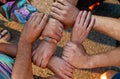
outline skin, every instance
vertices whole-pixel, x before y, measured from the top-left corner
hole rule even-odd
[[[55,56],[53,57],[52,57],[48,65],[48,68],[54,72],[57,76],[63,79],[72,79],[73,75],[74,67],[73,67],[62,59]],[[57,63],[57,64],[56,65],[56,63]]]
[[[12,57],[16,57],[17,47],[17,45],[13,44],[0,43],[0,52],[3,52],[8,55]]]
[[[120,29],[118,28],[120,28],[119,24],[120,26],[120,21],[117,19],[109,17],[101,16],[92,15],[92,18],[93,16],[96,20],[95,25],[94,24],[93,29],[97,31],[105,34],[119,41],[120,41],[120,37],[119,33]],[[59,3],[60,2],[56,3],[56,2],[52,4],[57,6],[52,6],[53,9],[53,7],[57,8],[58,11],[59,9],[59,13],[56,13],[55,10],[57,9],[53,10],[52,8],[52,14],[50,15],[54,15],[52,16],[62,22],[66,22],[63,24],[66,24],[70,19],[70,17],[67,17],[62,14],[58,14],[60,13],[64,13],[64,11],[67,15],[72,16],[73,16],[75,11],[76,15],[80,14],[78,13],[80,12],[76,10],[78,10],[77,7],[76,8],[74,4],[73,6],[71,2],[71,5],[72,7],[67,6],[65,9],[62,7],[66,7],[63,5],[59,6],[60,5],[55,5]],[[70,20],[72,21],[68,24],[72,24],[70,25],[71,27],[73,23],[74,25],[75,20]],[[68,3],[70,4],[69,0],[67,1],[67,0],[63,2],[65,3],[63,4]],[[65,19],[60,19],[60,17],[64,18]],[[72,2],[73,1],[74,3],[74,0],[70,1]],[[64,10],[67,8],[67,11]],[[75,19],[77,16],[74,16]],[[63,20],[66,19],[66,21]],[[59,0],[61,1],[63,0]],[[113,27],[114,26],[116,27]]]
[[[58,21],[54,19],[50,18],[45,28],[42,33],[42,36],[44,36],[43,39],[48,35],[48,36],[52,36],[49,41],[50,42],[44,41],[42,41],[34,51],[33,56],[33,61],[35,65],[39,66],[44,68],[47,67],[48,63],[50,59],[53,55],[55,52],[57,48],[57,42],[61,40],[62,35],[63,31],[63,25]],[[53,38],[53,42],[52,40]]]
[[[53,3],[53,5],[51,9],[50,15],[56,19],[57,19],[63,23],[65,28],[68,28],[73,25],[79,12],[79,8],[78,10],[74,5],[70,4],[71,3],[66,0],[62,1],[64,0],[58,0],[57,2]]]
[[[93,26],[95,22],[95,20],[92,16],[91,18],[91,13],[89,12],[84,11],[80,11],[75,23],[74,27],[73,28],[71,39],[71,41],[67,43],[65,47],[64,48],[63,54],[62,58],[66,61],[72,65],[77,68],[79,67],[79,63],[78,65],[79,60],[84,61],[89,60],[85,58],[84,55],[87,56],[83,53],[86,52],[84,48],[83,48],[81,44],[83,43],[83,42],[87,37]],[[80,64],[86,65],[87,64],[83,64],[86,62]],[[79,53],[80,52],[82,53]]]
[[[57,40],[52,43],[56,43],[60,41],[62,36],[63,30],[64,29],[63,24],[61,24],[58,20],[51,18],[50,18],[45,28],[42,33],[43,38],[47,37],[48,36],[52,37],[50,38]],[[50,41],[49,40],[49,42],[50,42]]]
[[[39,44],[39,45],[35,50],[33,54],[33,60],[35,65],[36,63],[36,65],[44,68],[48,66],[47,65],[50,59],[56,50],[56,44],[49,43],[45,41],[41,41],[43,42]],[[59,41],[60,41],[60,40],[62,36],[61,35],[63,31],[63,29],[64,29],[62,24],[58,21],[54,19],[50,18],[50,21],[49,19],[48,23],[45,28],[42,34],[42,36],[43,40],[46,36],[52,36],[50,37],[54,39],[52,41],[51,38],[49,42],[54,41],[52,42],[57,43]],[[56,41],[57,39],[57,42]],[[50,50],[47,50],[48,49]]]
[[[14,65],[11,79],[33,79],[32,68],[32,59],[31,61],[32,53],[32,46],[33,44],[39,37],[47,22],[48,17],[47,16],[42,14],[43,13],[36,13],[35,15],[30,18],[23,30],[18,44],[18,48],[17,53],[16,60]],[[43,20],[42,18],[43,16]],[[34,24],[33,22],[34,20]],[[32,28],[29,28],[30,27]]]
[[[46,66],[47,66],[50,59],[53,55],[55,52],[57,48],[57,45],[53,43],[45,42],[47,41],[42,41],[34,51],[33,54],[33,60],[34,64],[40,67],[46,68]]]
[[[83,42],[87,37],[92,28],[95,23],[95,19],[92,17],[91,12],[84,11],[80,11],[75,23],[73,28],[72,33],[71,39],[72,41],[77,43],[82,44]]]

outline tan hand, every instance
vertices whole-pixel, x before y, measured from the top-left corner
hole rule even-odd
[[[59,42],[61,39],[64,27],[63,26],[58,20],[51,18],[50,18],[43,32],[42,33],[42,37],[44,38],[49,37],[56,40],[57,41],[52,41],[55,42]],[[49,41],[51,41],[50,39]]]
[[[93,26],[95,22],[95,19],[92,17],[91,12],[84,11],[80,11],[80,12],[76,20],[74,27],[73,27],[71,40],[74,42],[81,44],[87,37]]]
[[[60,21],[64,24],[65,28],[68,28],[74,24],[77,16],[79,13],[79,11],[74,5],[70,4],[71,3],[66,0],[58,0],[57,2],[53,3],[53,6],[52,6],[50,15],[56,19]]]
[[[34,64],[41,67],[46,68],[50,59],[53,55],[55,52],[57,48],[57,45],[53,43],[45,42],[47,41],[42,41],[34,51],[33,54],[33,60]]]
[[[63,60],[57,57],[52,57],[52,58],[49,63],[48,68],[51,70],[57,75],[61,78],[64,79],[72,79],[73,75],[74,68],[66,62]]]
[[[86,65],[87,61],[88,63],[89,57],[82,45],[71,42],[68,42],[66,46],[65,45],[63,53],[62,58],[73,66],[77,68],[86,68],[87,64]]]
[[[21,36],[20,40],[24,41],[28,43],[33,43],[38,39],[41,34],[41,33],[45,26],[47,22],[48,17],[46,17],[48,16],[43,14],[43,13],[37,13],[33,14],[29,20],[26,24],[26,25],[23,30],[21,34]]]

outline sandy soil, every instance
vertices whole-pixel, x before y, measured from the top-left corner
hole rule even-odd
[[[12,43],[17,43],[17,42],[19,39],[20,33],[22,29],[22,26],[21,25],[14,22],[8,22],[4,17],[0,16],[0,23],[1,27],[3,27],[9,30],[12,36],[12,37],[10,41]],[[106,44],[93,41],[94,40],[87,39],[84,43],[84,45],[86,49],[89,54],[94,54],[107,51],[112,49],[116,47],[115,46],[109,45]],[[105,72],[108,68],[96,68],[98,69],[84,70],[75,70],[74,77],[74,79],[99,79],[100,75]],[[50,11],[50,7],[53,1],[51,0],[33,0],[32,4],[37,7],[40,11],[47,13],[51,12]],[[50,70],[46,69],[43,69],[39,67],[37,67],[33,65],[33,71],[35,78],[35,79],[39,79],[43,77],[52,76],[53,74]],[[61,41],[61,43],[60,41],[58,45],[59,47],[59,48],[57,52],[57,53],[61,53],[62,52],[62,48],[70,38],[70,33],[68,32],[64,32],[64,34],[62,35],[64,35]],[[107,2],[111,2],[116,3],[118,2],[115,0],[107,0]]]

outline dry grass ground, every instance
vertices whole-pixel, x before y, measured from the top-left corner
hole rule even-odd
[[[86,49],[89,54],[94,54],[107,51],[112,49],[115,48],[115,45],[110,45],[98,42],[96,42],[90,39],[87,39],[84,43],[84,45]],[[9,41],[12,43],[17,43],[18,39],[19,41],[19,37],[22,27],[22,26],[14,22],[8,22],[4,17],[0,16],[0,21],[1,19],[0,24],[1,26],[7,29],[11,32],[12,36],[12,39]],[[99,79],[100,75],[107,70],[105,69],[107,68],[97,68],[99,69],[83,70],[76,70],[74,73],[74,79]],[[50,11],[50,7],[52,3],[52,0],[33,0],[32,4],[37,7],[40,11],[47,13],[51,12]],[[40,79],[41,77],[45,77],[53,75],[53,73],[47,69],[43,69],[35,66],[33,64],[33,72],[35,76],[35,79]],[[64,34],[62,35],[64,35],[61,41],[58,45],[59,47],[63,47],[70,38],[70,33],[68,32],[64,32]],[[109,2],[117,3],[117,1],[115,0],[109,0]],[[62,52],[61,48],[60,49],[57,53],[58,53]]]

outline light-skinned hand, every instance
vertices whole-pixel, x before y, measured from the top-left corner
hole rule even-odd
[[[48,16],[43,14],[44,13],[40,13],[36,12],[37,13],[34,13],[26,24],[21,34],[20,42],[21,41],[25,41],[27,43],[33,44],[39,37],[40,36],[42,31],[46,25],[48,18]]]
[[[73,66],[77,68],[86,68],[87,67],[88,69],[89,65],[86,64],[89,62],[89,56],[86,52],[82,45],[81,45],[77,43],[72,42],[68,42],[66,46],[65,45],[63,53],[62,58]]]
[[[55,57],[52,57],[48,65],[48,68],[54,72],[59,78],[60,76],[60,79],[72,79],[73,75],[74,67],[73,67],[62,59],[58,58],[60,57],[53,56]]]
[[[57,0],[57,2],[53,3],[50,14],[52,17],[62,22],[63,23],[65,28],[68,28],[74,24],[77,16],[79,13],[79,9],[77,9],[75,5],[71,4],[69,1],[65,0]]]
[[[71,40],[74,42],[81,44],[87,37],[93,26],[95,22],[95,19],[92,17],[91,12],[84,11],[80,11],[78,16],[77,17],[76,21],[73,28],[72,33]]]
[[[49,42],[51,42],[56,43],[60,41],[61,39],[64,27],[63,28],[62,22],[61,24],[58,20],[51,18],[50,18],[43,32],[42,31],[42,36],[45,40],[46,37],[49,37],[55,40],[49,40]]]
[[[42,41],[34,51],[33,54],[33,63],[38,66],[44,68],[46,68],[50,59],[53,55],[55,52],[57,48],[57,45],[53,43],[45,42],[47,41]]]

